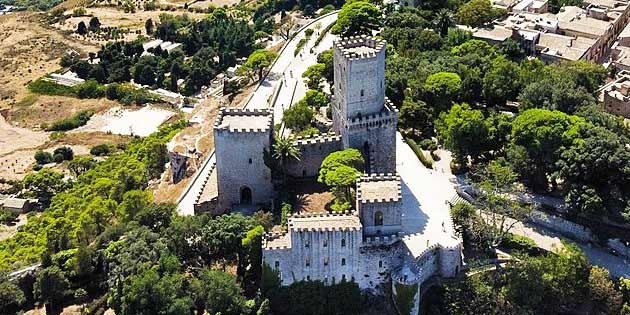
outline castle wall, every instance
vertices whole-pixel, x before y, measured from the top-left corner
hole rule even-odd
[[[347,130],[344,130],[342,139],[344,143],[344,147],[351,147],[362,151],[369,167],[368,173],[395,173],[396,169],[396,128],[398,119],[396,110],[392,110],[375,115],[366,117],[361,119],[357,118],[352,119],[347,122]],[[368,152],[364,152],[367,148]]]
[[[251,190],[252,204],[266,203],[270,202],[273,195],[273,188],[271,180],[271,170],[265,165],[263,152],[270,149],[271,130],[256,132],[233,132],[226,130],[215,129],[214,133],[216,157],[217,157],[216,167],[218,182],[219,208],[225,208],[241,202],[241,190],[247,187]]]
[[[287,170],[288,173],[291,177],[298,178],[317,177],[322,161],[331,153],[337,151],[344,149],[343,148],[340,136],[329,134],[324,135],[320,135],[303,139],[299,139],[293,142],[299,149],[301,156],[299,161],[293,161],[288,165]]]
[[[400,232],[402,228],[401,213],[402,201],[395,201],[397,202],[358,203],[358,209],[361,221],[364,227],[364,233],[366,236],[385,235],[391,235]],[[376,211],[381,211],[383,215],[383,225],[377,226],[374,222]]]

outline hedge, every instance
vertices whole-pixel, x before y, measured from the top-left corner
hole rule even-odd
[[[67,118],[53,122],[50,126],[45,129],[48,131],[65,131],[77,128],[86,124],[94,113],[90,110],[86,110],[77,113],[69,118]]]

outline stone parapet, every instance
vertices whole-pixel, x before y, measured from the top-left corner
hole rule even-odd
[[[363,35],[360,36],[356,36],[343,38],[334,42],[335,48],[341,51],[344,57],[351,60],[374,58],[386,48],[386,41]],[[370,48],[363,50],[357,49],[356,48],[363,47]]]
[[[245,109],[229,108],[221,107],[213,126],[215,133],[223,131],[236,132],[241,132],[258,133],[267,132],[272,128],[273,114],[273,109]],[[250,120],[250,121],[243,119],[243,123],[235,127],[230,125],[227,121],[228,117],[241,118],[251,117],[260,119]]]
[[[298,137],[294,140],[294,144],[299,147],[303,146],[320,144],[337,143],[341,141],[341,136],[331,132],[324,134],[316,134],[312,136],[306,137]]]
[[[372,114],[363,116],[358,116],[348,119],[347,124],[347,128],[352,129],[358,128],[362,128],[368,126],[379,126],[386,125],[390,124],[397,125],[398,119],[398,109],[393,105],[389,99],[385,99],[384,109],[380,112],[376,114]]]
[[[390,173],[385,174],[381,172],[380,174],[360,175],[356,178],[357,188],[356,197],[358,202],[363,203],[377,203],[396,202],[402,199],[401,179],[399,175]],[[380,190],[381,194],[375,194],[371,190],[368,194],[365,187],[369,185],[369,183],[377,183],[379,182],[390,182],[391,187],[382,187],[388,189]]]
[[[364,237],[362,246],[368,247],[375,246],[388,246],[393,244],[401,240],[401,236],[397,233],[392,235],[380,236]]]

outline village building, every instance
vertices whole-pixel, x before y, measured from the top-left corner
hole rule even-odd
[[[606,85],[600,89],[600,100],[602,103],[603,110],[615,115],[619,115],[630,119],[630,72],[624,70],[619,73],[614,81]]]

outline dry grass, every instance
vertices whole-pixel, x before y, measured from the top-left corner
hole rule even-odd
[[[5,108],[25,98],[28,94],[26,86],[32,81],[58,69],[60,59],[70,48],[85,53],[98,50],[98,46],[72,39],[61,33],[50,29],[42,23],[43,14],[31,12],[17,12],[17,13],[0,16],[0,108]]]
[[[3,240],[10,238],[16,234],[19,227],[22,226],[27,223],[27,215],[25,214],[19,214],[18,218],[16,223],[12,225],[8,225],[0,224],[0,241]]]
[[[48,124],[71,116],[81,111],[87,110],[91,110],[95,112],[100,112],[119,105],[115,102],[104,98],[100,99],[78,99],[69,97],[53,96],[40,96],[34,95],[34,99],[31,104],[23,104],[20,106],[14,106],[8,113],[6,118],[14,124],[18,124],[22,127],[34,128],[35,129],[39,128],[42,123]]]

